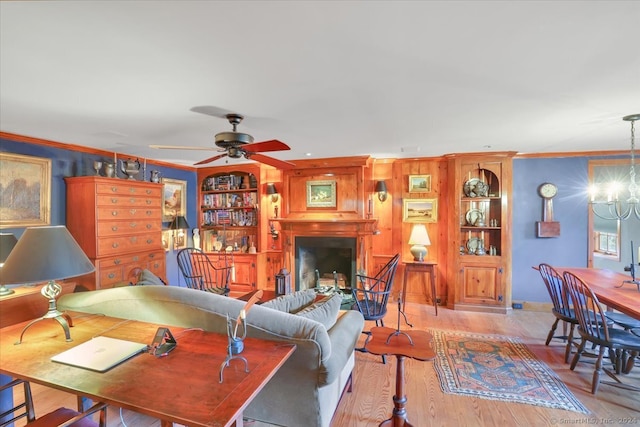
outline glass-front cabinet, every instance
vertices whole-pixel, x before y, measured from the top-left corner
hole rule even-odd
[[[511,238],[510,234],[511,214],[510,202],[512,181],[512,157],[514,152],[485,155],[448,155],[451,205],[453,213],[448,232],[449,240],[453,246],[449,256],[450,265],[455,266],[448,272],[448,302],[456,309],[505,313],[511,310]]]

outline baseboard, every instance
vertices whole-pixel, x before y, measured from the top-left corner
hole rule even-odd
[[[549,312],[553,309],[553,304],[549,302],[535,302],[517,301],[513,301],[513,308],[517,310],[520,309],[528,311],[543,312]]]

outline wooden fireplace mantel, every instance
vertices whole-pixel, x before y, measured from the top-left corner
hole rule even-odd
[[[343,218],[311,219],[306,218],[302,219],[298,218],[275,218],[270,220],[280,224],[283,231],[287,230],[293,232],[297,235],[309,235],[332,233],[335,235],[351,235],[355,233],[357,235],[368,233],[372,233],[376,230],[377,219],[347,219]]]
[[[376,231],[377,219],[352,218],[348,219],[335,217],[337,218],[273,218],[269,221],[279,222],[283,240],[283,252],[285,264],[289,266],[290,271],[296,271],[295,266],[296,260],[294,248],[295,237],[310,236],[337,237],[356,237],[356,251],[357,269],[367,271],[367,266],[373,265],[373,258],[372,237]],[[296,289],[297,278],[292,276],[292,287]]]

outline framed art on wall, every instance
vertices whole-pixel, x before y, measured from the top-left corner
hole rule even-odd
[[[409,192],[431,192],[431,175],[409,175]]]
[[[164,185],[163,194],[163,222],[170,222],[175,216],[182,216],[186,217],[187,214],[186,209],[186,197],[187,183],[186,181],[164,178],[162,180]]]
[[[0,226],[11,227],[43,226],[50,224],[51,174],[51,159],[7,153],[0,153]]]
[[[162,233],[162,246],[167,253],[170,249],[172,238],[172,231],[174,230],[163,230]]]
[[[336,207],[336,180],[323,180],[321,181],[307,181],[306,202],[307,207]]]
[[[424,223],[433,223],[437,222],[437,199],[403,199],[403,222]]]

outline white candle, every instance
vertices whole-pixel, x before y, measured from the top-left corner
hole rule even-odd
[[[114,152],[114,166],[117,166],[117,154],[118,153]]]
[[[244,320],[246,317],[246,313],[245,309],[241,309],[240,312],[240,319]]]
[[[373,201],[371,196],[369,196],[368,205],[368,212],[369,214],[373,214]]]

